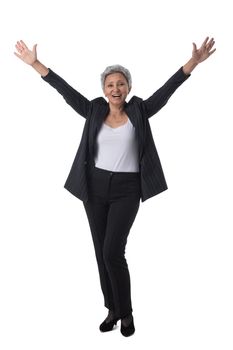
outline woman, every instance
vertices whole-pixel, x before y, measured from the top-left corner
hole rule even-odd
[[[129,271],[125,257],[125,249],[128,235],[138,211],[140,200],[144,201],[153,196],[167,189],[167,185],[153,139],[148,119],[162,108],[176,89],[188,78],[195,67],[214,53],[214,40],[207,37],[199,49],[193,44],[192,58],[176,72],[166,83],[149,98],[144,100],[134,95],[127,104],[126,99],[131,89],[132,81],[130,73],[127,69],[119,65],[107,67],[100,77],[104,94],[108,101],[101,97],[90,101],[70,86],[60,77],[40,62],[37,58],[36,44],[30,51],[23,41],[17,41],[15,55],[35,69],[43,79],[56,89],[75,110],[86,119],[80,144],[70,172],[65,184],[65,188],[82,201],[88,218],[93,240],[105,305],[109,311],[107,316],[100,326],[100,331],[105,332],[112,330],[119,320],[121,320],[121,334],[128,337],[133,334],[135,330],[132,312]]]

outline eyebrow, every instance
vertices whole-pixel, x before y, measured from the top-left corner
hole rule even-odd
[[[124,82],[124,83],[126,82],[122,79],[123,80],[119,80],[116,82]],[[108,84],[113,83],[115,81],[110,81],[108,82],[106,83]]]

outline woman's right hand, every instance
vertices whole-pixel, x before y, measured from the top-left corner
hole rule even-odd
[[[18,40],[15,46],[17,51],[13,53],[24,62],[32,66],[37,60],[37,48],[36,50],[37,44],[34,45],[32,50],[29,50],[25,43],[21,40],[19,42]]]

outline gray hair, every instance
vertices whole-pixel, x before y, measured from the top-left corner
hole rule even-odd
[[[120,65],[111,65],[113,66],[108,66],[101,75],[101,85],[103,90],[104,88],[105,80],[107,76],[113,73],[119,73],[123,74],[127,81],[130,90],[132,86],[132,80],[131,75],[128,69]]]

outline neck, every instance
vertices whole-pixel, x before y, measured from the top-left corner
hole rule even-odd
[[[122,115],[124,112],[124,105],[119,106],[115,106],[110,104],[110,114],[114,117],[116,117]]]

